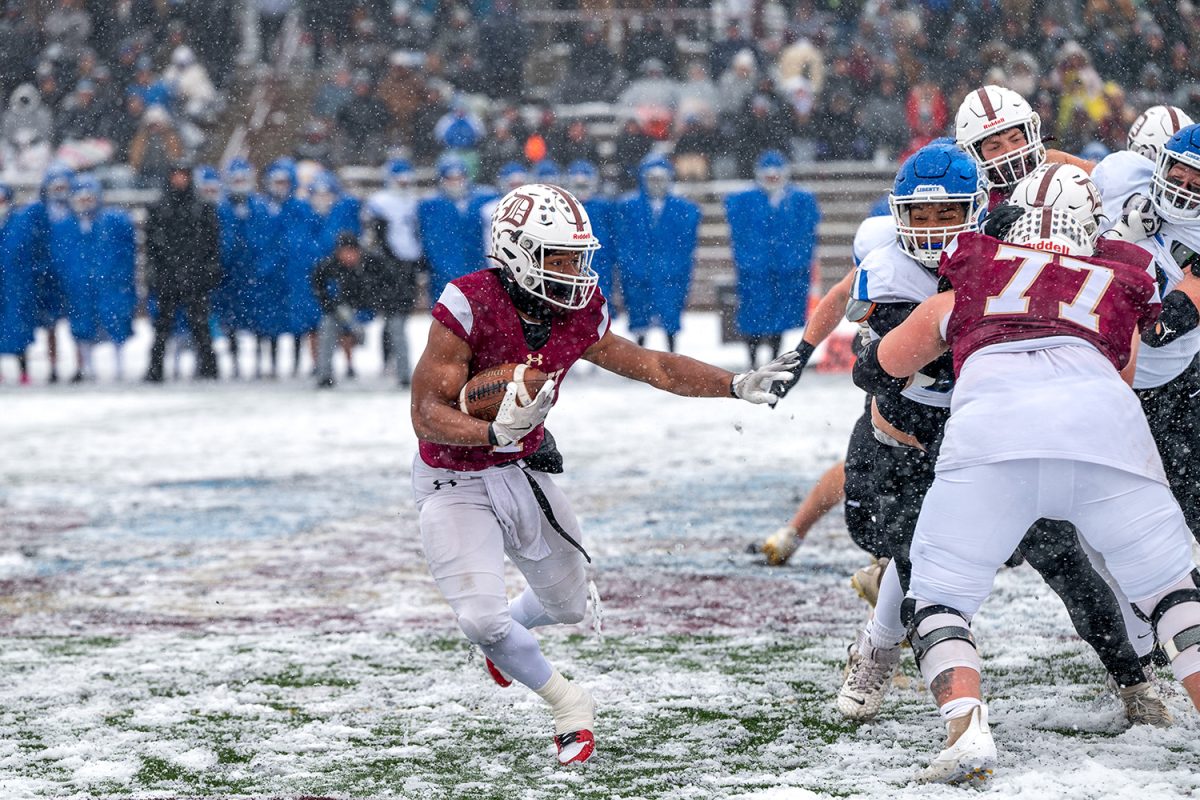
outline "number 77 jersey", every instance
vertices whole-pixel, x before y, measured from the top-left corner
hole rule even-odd
[[[1099,239],[1093,256],[1072,256],[1007,243],[979,233],[960,233],[954,253],[943,262],[940,271],[955,289],[954,307],[944,335],[952,350],[956,376],[972,352],[997,344],[1030,341],[1030,349],[1039,349],[1032,341],[1056,337],[1074,337],[1090,343],[1119,370],[1128,363],[1133,332],[1152,326],[1162,308],[1156,283],[1149,272],[1153,256],[1138,246],[1109,239]]]

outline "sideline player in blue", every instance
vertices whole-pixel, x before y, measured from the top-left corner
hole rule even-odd
[[[592,224],[593,233],[601,244],[601,249],[595,253],[592,266],[599,276],[599,288],[605,298],[609,300],[610,310],[614,307],[615,250],[614,231],[616,208],[614,202],[600,194],[600,174],[596,166],[587,160],[577,160],[568,167],[567,178],[567,187],[582,202]]]
[[[252,331],[254,322],[253,307],[256,273],[256,256],[252,245],[251,222],[252,199],[255,188],[254,169],[248,161],[239,157],[229,162],[224,174],[222,197],[216,208],[220,235],[220,252],[223,276],[212,297],[212,308],[218,327],[228,338],[234,378],[240,375],[240,351],[238,335],[240,331]]]
[[[421,242],[430,270],[430,299],[436,299],[449,281],[488,266],[484,251],[484,233],[481,207],[494,198],[491,192],[474,187],[469,178],[466,163],[455,155],[445,155],[438,162],[439,191],[437,195],[423,199],[418,207]]]
[[[671,194],[675,171],[666,157],[651,155],[642,162],[639,175],[640,189],[621,200],[618,208],[615,241],[617,246],[618,272],[629,321],[629,328],[639,346],[644,345],[647,332],[654,324],[665,330],[669,352],[674,352],[692,276],[693,262],[701,216],[700,208],[694,202]]]
[[[0,183],[0,354],[13,355],[17,358],[21,385],[29,384],[29,380],[25,350],[34,341],[34,299],[33,278],[29,261],[22,257],[22,241],[28,239],[21,234],[30,219],[13,208],[15,196],[11,186]]]
[[[783,332],[805,325],[812,265],[815,254],[820,216],[815,197],[809,192],[791,185],[788,180],[789,164],[781,152],[771,149],[760,156],[755,169],[756,188],[727,196],[725,204],[730,230],[738,293],[737,328],[747,341],[752,370],[756,365],[759,345],[768,344],[773,359],[779,355]]]
[[[114,344],[116,357],[116,377],[119,382],[124,376],[123,345],[132,335],[132,322],[137,303],[135,283],[136,244],[135,228],[128,214],[122,210],[102,207],[102,187],[95,177],[84,173],[72,181],[70,199],[72,214],[53,224],[50,235],[51,266],[66,297],[66,311],[72,335],[76,341],[78,366],[73,382],[95,379],[92,356],[94,344],[106,339]]]

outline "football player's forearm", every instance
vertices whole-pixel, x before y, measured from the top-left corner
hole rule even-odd
[[[656,388],[678,395],[692,397],[731,397],[731,383],[735,374],[728,371],[683,355],[671,353],[654,353],[655,358],[641,380]]]
[[[1181,284],[1180,288],[1167,294],[1163,299],[1161,313],[1155,325],[1142,333],[1142,342],[1151,347],[1161,347],[1177,339],[1200,326],[1200,314],[1196,301],[1200,299],[1200,281],[1195,281],[1187,286]]]
[[[476,446],[489,444],[488,422],[472,417],[439,399],[430,399],[423,401],[413,401],[412,420],[414,431],[420,440],[438,444]]]
[[[851,273],[836,284],[819,302],[805,328],[802,341],[814,347],[822,343],[837,327],[844,313],[849,294]]]

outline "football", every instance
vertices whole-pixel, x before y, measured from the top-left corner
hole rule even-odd
[[[522,364],[508,363],[483,370],[472,377],[460,390],[458,402],[460,410],[475,418],[490,421],[494,420],[505,395],[509,381],[518,384],[518,404],[527,406],[549,378],[547,374],[535,368]]]

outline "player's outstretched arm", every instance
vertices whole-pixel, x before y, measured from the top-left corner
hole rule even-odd
[[[814,348],[830,336],[840,323],[846,309],[854,274],[852,269],[822,297],[805,327],[801,344]]]
[[[791,379],[793,373],[786,371],[797,364],[798,359],[794,351],[787,353],[764,367],[745,373],[737,374],[683,355],[646,349],[609,331],[584,354],[584,358],[607,370],[675,394],[692,397],[737,397],[753,403],[773,403],[777,398],[766,389],[773,381]]]
[[[1096,162],[1081,158],[1057,149],[1048,149],[1046,152],[1046,161],[1053,163],[1060,163],[1069,164],[1080,168],[1084,170],[1090,175],[1096,166]]]
[[[487,422],[469,416],[458,409],[456,404],[459,390],[467,382],[471,355],[470,347],[443,324],[433,320],[426,348],[414,369],[411,400],[411,415],[414,431],[421,440],[442,444],[463,445],[486,445],[490,443]]]

